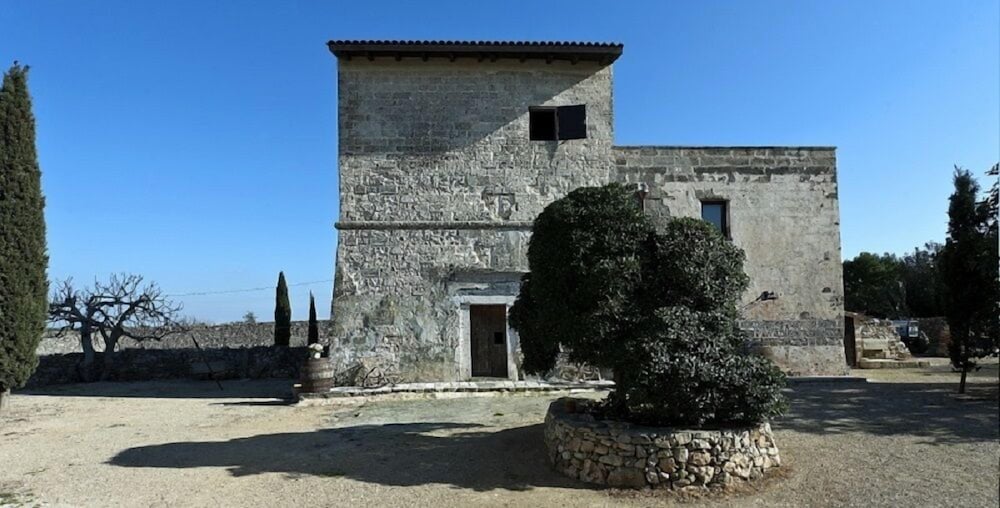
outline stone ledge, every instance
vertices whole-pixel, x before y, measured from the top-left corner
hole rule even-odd
[[[745,427],[716,430],[697,429],[693,430],[633,425],[625,422],[597,420],[584,409],[593,401],[571,398],[560,398],[550,405],[545,422],[545,442],[551,463],[562,473],[588,483],[625,488],[670,488],[724,486],[737,481],[759,479],[770,468],[780,466],[781,460],[768,423]]]
[[[488,380],[479,381],[424,383],[406,383],[374,388],[366,388],[357,386],[335,387],[328,392],[320,393],[299,393],[298,397],[300,401],[314,401],[363,398],[400,394],[427,395],[488,394],[520,394],[566,392],[578,392],[606,390],[615,386],[612,381],[593,381],[565,382]]]

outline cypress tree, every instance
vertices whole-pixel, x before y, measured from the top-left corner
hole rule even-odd
[[[274,315],[274,342],[275,346],[289,346],[290,342],[291,312],[286,281],[282,270],[279,275],[276,291],[276,301]]]
[[[990,353],[997,343],[998,325],[997,311],[1000,294],[997,271],[997,238],[990,230],[989,201],[978,201],[979,187],[970,172],[956,168],[954,179],[955,190],[950,198],[948,236],[940,258],[939,269],[946,288],[946,316],[951,333],[949,352],[953,367],[962,370],[958,393],[964,393],[967,373],[978,366],[976,360]]]
[[[0,95],[0,404],[7,390],[23,386],[37,365],[36,348],[45,328],[48,306],[47,297],[48,289],[44,205],[35,142],[35,126],[27,83],[28,67],[16,63],[4,74]]]
[[[311,291],[310,294],[310,302],[308,326],[308,338],[307,342],[309,345],[318,343],[319,339],[318,324],[314,297]]]

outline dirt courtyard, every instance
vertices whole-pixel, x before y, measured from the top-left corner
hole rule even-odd
[[[80,383],[14,395],[9,412],[0,417],[0,506],[473,506],[653,506],[678,504],[688,506],[999,506],[1000,444],[998,437],[997,366],[994,362],[973,375],[969,397],[955,397],[957,376],[940,363],[932,368],[904,371],[855,371],[872,379],[869,383],[804,383],[790,387],[791,412],[773,424],[785,467],[782,477],[730,497],[624,493],[591,488],[557,474],[548,468],[542,444],[542,419],[551,395],[371,402],[360,406],[293,406],[281,399],[288,389],[288,382],[229,381],[222,392],[211,382]]]

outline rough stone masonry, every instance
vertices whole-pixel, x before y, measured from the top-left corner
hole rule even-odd
[[[743,324],[757,349],[792,374],[844,374],[842,283],[835,151],[827,147],[729,147],[613,146],[612,64],[624,50],[619,44],[486,42],[332,41],[328,44],[338,63],[338,100],[340,213],[332,319],[331,357],[340,369],[381,370],[402,381],[457,381],[480,376],[523,379],[517,333],[503,319],[518,293],[520,276],[527,271],[526,253],[532,221],[546,205],[578,187],[620,182],[642,186],[646,212],[661,224],[670,216],[690,216],[710,218],[746,253],[751,286],[744,297]]]

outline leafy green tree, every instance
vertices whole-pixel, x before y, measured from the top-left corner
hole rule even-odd
[[[943,286],[938,268],[938,256],[944,245],[934,242],[927,242],[923,248],[916,248],[910,253],[902,257],[901,278],[905,292],[905,301],[910,317],[936,317],[944,315]]]
[[[879,318],[895,318],[907,315],[905,287],[902,280],[903,262],[890,253],[879,255],[867,252],[863,252],[851,260],[844,261],[843,266],[845,301],[845,309]]]
[[[526,371],[542,374],[552,368],[561,347],[568,349],[569,360],[613,370],[616,386],[605,409],[615,416],[643,423],[690,425],[755,421],[779,414],[784,408],[780,392],[784,377],[772,363],[747,351],[746,338],[736,325],[737,302],[749,283],[743,271],[744,254],[709,223],[695,219],[674,219],[658,234],[636,203],[630,189],[614,184],[603,187],[578,189],[550,205],[536,218],[528,254],[530,272],[522,281],[522,289],[509,315],[520,336]]]
[[[970,172],[956,167],[954,178],[954,191],[949,200],[949,217],[948,236],[940,260],[941,275],[946,287],[946,316],[951,333],[949,352],[953,367],[961,370],[959,392],[964,394],[967,372],[977,367],[977,359],[989,354],[997,346],[1000,329],[998,310],[1000,306],[1000,281],[998,277],[998,239],[992,223],[990,200],[978,201],[979,186]]]
[[[288,294],[288,289],[283,271],[279,273],[276,291],[276,301],[274,315],[274,342],[275,346],[282,346],[286,347],[290,345],[291,327],[291,309]]]
[[[8,390],[22,386],[37,367],[36,349],[44,331],[48,308],[47,256],[43,199],[35,140],[35,125],[27,82],[28,67],[15,63],[4,75],[0,93],[0,403]]]
[[[308,336],[307,345],[315,344],[319,342],[319,338],[318,323],[315,302],[312,292],[310,292],[310,304],[308,322]]]

